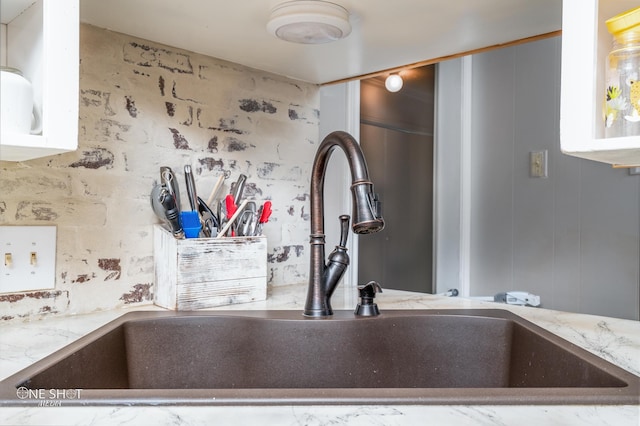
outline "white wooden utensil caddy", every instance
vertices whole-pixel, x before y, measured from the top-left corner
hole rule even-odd
[[[159,306],[174,310],[192,310],[232,304],[252,302],[266,299],[267,289],[266,279],[267,271],[267,241],[265,236],[241,237],[175,239],[171,233],[160,225],[154,225],[154,303]]]

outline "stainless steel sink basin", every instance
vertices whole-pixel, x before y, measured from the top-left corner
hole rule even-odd
[[[65,401],[65,405],[152,404],[409,404],[638,404],[640,388],[638,377],[504,310],[388,310],[376,318],[357,318],[351,312],[339,311],[331,319],[309,319],[294,311],[161,312],[137,312],[127,314],[1,382],[0,397],[2,405],[38,404],[33,398],[20,399],[17,394],[34,389],[81,389],[80,397]]]

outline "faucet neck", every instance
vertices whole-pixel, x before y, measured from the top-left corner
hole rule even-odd
[[[311,208],[311,234],[324,234],[324,185],[327,165],[331,156],[336,147],[340,147],[346,155],[352,178],[352,185],[371,183],[369,179],[368,171],[365,159],[360,146],[350,134],[341,131],[337,131],[330,134],[323,140],[316,153],[313,165],[311,179],[311,192],[310,196]]]

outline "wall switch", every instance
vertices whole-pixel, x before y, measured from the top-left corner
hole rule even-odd
[[[530,173],[531,177],[537,177],[544,178],[548,177],[547,164],[547,150],[540,151],[530,151]]]
[[[10,293],[55,288],[56,233],[56,226],[0,226],[0,253],[2,257],[0,264],[0,293]]]

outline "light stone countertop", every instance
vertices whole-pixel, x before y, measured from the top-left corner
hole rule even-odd
[[[4,407],[0,412],[0,425],[103,425],[151,424],[162,425],[234,425],[249,424],[272,425],[396,425],[419,424],[448,425],[587,425],[636,426],[640,424],[640,406],[404,406],[400,405],[378,406],[307,406],[187,407],[181,406],[159,407],[62,407],[32,407],[28,408]],[[380,309],[427,309],[500,308],[509,310],[575,344],[635,374],[640,376],[640,322],[635,321],[476,301],[470,299],[441,297],[394,290],[386,290],[376,298]],[[3,379],[106,323],[132,310],[155,310],[162,309],[151,305],[82,315],[50,318],[31,322],[9,322],[0,326],[0,378]],[[220,307],[219,310],[276,309],[303,310],[307,285],[274,288],[266,301]],[[353,309],[357,302],[355,290],[338,288],[332,302],[334,309]]]

